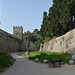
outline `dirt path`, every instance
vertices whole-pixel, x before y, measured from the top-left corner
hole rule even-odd
[[[67,64],[62,66],[59,68],[54,68],[52,69],[48,67],[48,64],[46,64],[36,63],[27,59],[23,58],[22,57],[17,55],[17,53],[11,53],[11,54],[16,60],[14,64],[8,69],[4,72],[0,74],[1,75],[75,75],[75,65],[67,65]]]

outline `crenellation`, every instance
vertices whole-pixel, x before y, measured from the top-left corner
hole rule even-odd
[[[1,29],[0,30],[0,53],[7,52],[5,53],[10,52],[21,51],[25,51],[26,49],[26,41],[22,40],[23,38],[23,27],[21,26],[13,26],[13,35],[16,36],[20,37],[21,38],[21,42],[15,39],[10,36],[12,34],[7,33],[7,32]],[[36,50],[33,43],[31,42],[30,41],[30,45],[29,49],[32,50]]]
[[[21,26],[13,26],[13,35],[18,36],[22,41],[23,37],[23,27]]]

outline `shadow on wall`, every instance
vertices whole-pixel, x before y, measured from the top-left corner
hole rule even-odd
[[[25,43],[22,41],[20,42],[14,39],[9,37],[8,34],[6,34],[0,33],[0,53],[15,52],[14,51],[22,50],[26,50]]]

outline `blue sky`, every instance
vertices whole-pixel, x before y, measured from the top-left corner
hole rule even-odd
[[[23,30],[24,32],[28,31],[32,31],[31,32],[35,29],[40,29],[42,22],[43,17],[43,13],[44,11],[48,12],[49,9],[52,5],[52,0],[0,0],[0,19],[1,23],[0,28],[12,34],[13,32],[13,26],[23,26]]]

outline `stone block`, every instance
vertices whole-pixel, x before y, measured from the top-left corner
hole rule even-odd
[[[34,60],[37,62],[40,60],[37,58]]]
[[[75,60],[75,55],[74,56],[73,54],[72,59]]]
[[[47,63],[48,63],[48,60],[46,59],[42,62]]]
[[[69,63],[71,65],[75,64],[74,63],[74,60],[70,60]]]

